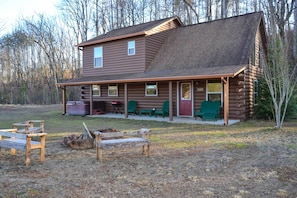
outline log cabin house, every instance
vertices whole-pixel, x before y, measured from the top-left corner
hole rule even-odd
[[[221,100],[221,116],[224,120],[224,124],[228,125],[228,119],[235,119],[243,121],[251,118],[257,95],[257,77],[261,72],[261,65],[265,59],[267,52],[267,44],[264,20],[262,11],[248,14],[191,25],[185,26],[177,16],[114,30],[77,45],[83,52],[83,78],[56,83],[63,91],[63,113],[66,114],[66,86],[81,86],[81,101],[90,102],[90,114],[92,115],[95,104],[99,103],[107,113],[113,111],[112,101],[117,101],[123,104],[123,112],[128,119],[127,104],[129,100],[137,100],[137,109],[161,108],[164,101],[169,99],[169,120],[173,121],[173,116],[184,117],[193,117],[194,109],[199,109],[202,101],[209,100]]]

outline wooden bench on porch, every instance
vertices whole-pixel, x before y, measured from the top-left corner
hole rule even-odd
[[[11,149],[11,155],[15,155],[16,149],[25,151],[25,163],[27,167],[30,163],[30,156],[31,150],[38,149],[40,150],[40,161],[43,162],[45,158],[45,139],[46,133],[40,133],[26,134],[16,133],[18,129],[0,129],[0,153],[1,151],[1,147]],[[40,137],[40,141],[33,141],[32,138],[35,137]]]
[[[112,132],[104,133],[99,131],[95,131],[94,133],[96,137],[96,150],[97,160],[98,158],[101,163],[102,161],[102,150],[109,149],[130,147],[141,146],[143,147],[142,152],[143,150],[143,154],[147,154],[148,158],[150,155],[150,139],[149,141],[150,134],[150,130],[148,129],[141,129],[140,131],[134,132]],[[145,147],[147,147],[147,151],[145,151]]]

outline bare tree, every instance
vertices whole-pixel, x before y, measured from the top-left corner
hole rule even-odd
[[[6,21],[1,19],[0,20],[0,33],[5,29]]]
[[[294,30],[293,35],[293,57],[296,62],[297,60],[297,10],[295,7],[294,14],[294,28],[293,32]],[[297,7],[297,5],[294,6]],[[295,3],[296,5],[296,2]]]
[[[284,43],[286,38],[285,31],[285,27],[289,20],[292,15],[295,8],[295,0],[268,0],[268,3],[270,15],[270,24],[272,28],[273,34],[277,34],[279,32],[281,39],[282,39]]]
[[[55,21],[45,17],[44,15],[38,15],[37,20],[25,20],[25,29],[26,33],[34,43],[39,49],[41,53],[39,57],[40,57],[39,62],[43,63],[41,68],[42,80],[46,86],[49,90],[49,94],[43,93],[48,97],[44,98],[47,103],[52,103],[60,100],[60,95],[58,89],[55,85],[59,80],[63,74],[63,68],[60,64],[64,62],[62,50],[64,50],[63,46],[60,45],[61,41],[58,40],[62,33],[57,28],[57,21]],[[61,38],[64,39],[64,37]]]
[[[230,0],[221,0],[221,18],[226,18],[228,15],[228,4]]]
[[[194,3],[190,0],[183,0],[186,5],[189,6],[189,7],[194,14],[194,15],[196,19],[195,21],[198,23],[199,21],[199,16],[198,12],[194,9],[193,4]],[[208,11],[209,11],[208,14],[210,17],[211,15],[211,6],[210,4]],[[211,0],[209,0],[208,1],[211,5]]]
[[[91,9],[90,0],[61,0],[60,4],[56,7],[62,12],[62,16],[64,17],[65,23],[69,25],[75,33],[78,39],[81,39],[77,41],[79,42],[83,42],[87,40],[90,29],[89,20],[90,22],[91,16]]]
[[[288,44],[284,43],[280,36],[274,35],[275,36],[271,39],[269,56],[268,57],[268,64],[264,64],[263,68],[264,78],[268,85],[269,90],[272,98],[273,103],[275,120],[276,124],[275,128],[281,128],[283,124],[288,104],[296,86],[297,81],[296,70],[296,65],[292,66],[289,65],[288,56]]]

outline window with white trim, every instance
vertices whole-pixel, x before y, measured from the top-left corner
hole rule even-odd
[[[92,92],[93,96],[100,96],[101,94],[101,90],[100,85],[92,85]]]
[[[135,41],[128,41],[128,55],[135,55]]]
[[[221,105],[222,104],[223,98],[223,91],[222,84],[220,80],[208,80],[207,82],[206,99],[209,101],[221,101]]]
[[[146,83],[145,92],[145,96],[157,96],[158,94],[158,85],[155,81],[155,83]]]
[[[108,96],[118,96],[118,85],[114,84],[109,84],[108,87]]]
[[[99,47],[95,47],[94,50],[94,68],[98,68],[103,67],[103,47],[101,46]]]

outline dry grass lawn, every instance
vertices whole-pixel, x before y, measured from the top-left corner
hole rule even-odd
[[[16,156],[11,156],[8,149],[2,149],[0,161],[0,198],[13,197],[107,197],[232,197],[236,198],[253,197],[262,197],[296,198],[297,192],[297,120],[286,122],[284,128],[280,130],[274,130],[272,122],[264,121],[250,121],[227,127],[217,126],[182,124],[172,124],[163,122],[145,121],[137,121],[121,119],[93,118],[77,116],[62,116],[62,105],[34,106],[0,105],[0,128],[10,128],[12,123],[32,119],[44,119],[47,134],[45,163],[40,163],[37,151],[32,151],[31,164],[28,168],[24,164],[24,152],[18,150]],[[151,142],[152,140],[151,158],[141,155],[141,148],[133,148],[109,150],[103,153],[103,164],[99,163],[96,159],[95,149],[81,150],[74,150],[64,147],[62,143],[63,137],[73,134],[79,134],[83,132],[82,122],[86,123],[90,129],[115,128],[120,131],[133,131],[144,127],[152,130]]]

